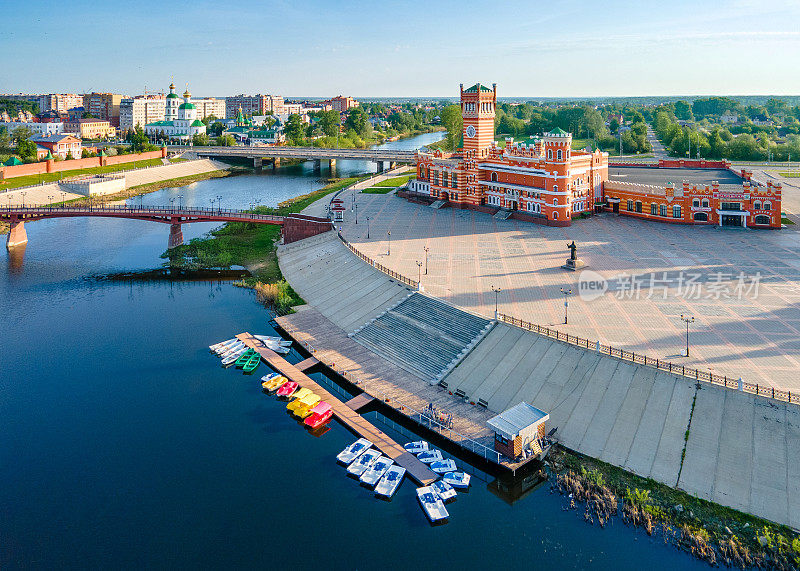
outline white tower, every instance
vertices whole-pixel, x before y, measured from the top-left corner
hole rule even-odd
[[[175,86],[172,82],[169,87],[170,91],[166,97],[165,116],[165,120],[170,121],[175,121],[178,117],[178,108],[180,104],[180,98],[175,92]]]

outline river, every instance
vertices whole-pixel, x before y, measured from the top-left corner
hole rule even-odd
[[[258,378],[267,372],[264,364],[253,378],[221,368],[206,346],[242,331],[271,333],[270,317],[249,292],[224,282],[111,281],[98,278],[108,273],[156,268],[167,243],[168,226],[138,221],[75,218],[28,223],[29,242],[23,259],[0,253],[0,311],[3,335],[0,355],[0,569],[29,568],[172,567],[185,568],[441,568],[628,569],[700,569],[706,566],[644,534],[616,523],[603,530],[587,524],[545,485],[511,502],[497,494],[492,480],[477,473],[473,488],[449,506],[451,522],[431,528],[416,502],[413,482],[406,480],[391,503],[377,500],[335,464],[335,455],[355,437],[335,422],[323,436],[315,439],[286,414],[285,405],[261,393]],[[164,204],[180,195],[183,204],[204,205],[223,195],[222,207],[247,207],[254,199],[270,205],[319,187],[326,175],[305,164],[262,173],[205,181],[143,196],[144,204]],[[374,165],[341,161],[337,170],[340,175],[370,170]],[[409,148],[435,140],[439,133],[391,143]],[[209,224],[185,225],[186,239],[207,232]]]

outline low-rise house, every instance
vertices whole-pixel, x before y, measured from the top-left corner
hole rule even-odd
[[[82,154],[82,144],[80,139],[70,134],[55,134],[48,136],[39,136],[33,137],[29,140],[37,144],[37,147],[42,147],[47,149],[55,156],[66,159],[70,156],[76,159],[81,158]]]

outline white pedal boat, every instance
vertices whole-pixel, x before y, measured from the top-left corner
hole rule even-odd
[[[413,441],[415,442],[410,442],[403,445],[404,449],[408,452],[416,455],[422,452],[429,450],[429,443],[425,441]]]
[[[227,354],[227,356],[223,358],[221,362],[222,366],[226,367],[232,365],[241,355],[247,351],[247,347],[243,347],[238,350],[231,353]]]
[[[448,458],[444,460],[432,462],[430,465],[430,469],[435,472],[440,474],[444,474],[448,472],[454,472],[457,468],[456,464],[453,460]]]
[[[349,445],[341,452],[337,456],[337,461],[348,465],[359,455],[372,446],[372,443],[368,440],[364,438],[360,438],[360,439]]]
[[[437,449],[433,449],[418,453],[417,457],[421,462],[429,464],[433,462],[440,461],[443,459],[442,453]]]
[[[387,498],[387,499],[392,497],[402,482],[407,469],[397,465],[391,465],[386,471],[375,487],[375,491],[376,495]]]
[[[217,352],[226,346],[235,343],[239,339],[233,338],[228,340],[217,343],[209,346],[209,350],[216,353]]]
[[[368,449],[359,456],[348,466],[347,470],[350,475],[361,476],[381,455],[380,451],[373,449]]]
[[[439,481],[433,482],[430,486],[441,500],[446,503],[456,498],[457,493],[453,487],[449,484],[440,480]]]
[[[370,487],[374,487],[388,469],[393,463],[393,460],[385,456],[381,456],[371,464],[368,469],[364,471],[360,478],[360,482]]]
[[[445,520],[450,516],[442,501],[432,487],[426,486],[417,488],[417,494],[418,500],[423,510],[431,523],[437,523]]]
[[[442,475],[442,481],[447,483],[456,488],[468,488],[470,485],[471,475],[464,472],[450,472]]]

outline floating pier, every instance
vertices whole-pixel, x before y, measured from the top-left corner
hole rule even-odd
[[[428,485],[438,479],[437,475],[405,449],[359,414],[347,404],[352,403],[355,408],[362,408],[372,397],[363,393],[344,403],[309,377],[297,366],[291,364],[278,354],[266,347],[257,339],[247,332],[235,336],[241,341],[261,355],[262,359],[283,376],[301,386],[309,389],[331,405],[335,417],[354,433],[369,440],[379,450],[400,466],[406,469],[409,476],[422,485]],[[310,366],[307,360],[297,365]]]

